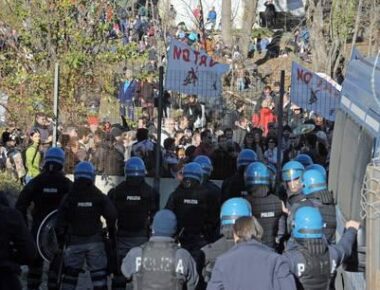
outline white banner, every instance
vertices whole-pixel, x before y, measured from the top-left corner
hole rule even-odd
[[[325,74],[321,73],[315,73],[300,65],[294,62],[292,64],[291,87],[291,102],[306,110],[315,112],[321,115],[326,119],[331,120],[335,120],[336,109],[338,109],[340,104],[340,96],[341,86]]]
[[[197,95],[201,101],[219,98],[221,96],[222,84],[221,78],[224,73],[228,71],[229,66],[224,64],[220,64],[216,62],[208,55],[203,51],[198,51],[194,50],[186,44],[176,40],[172,40],[170,46],[168,53],[168,60],[167,69],[165,77],[165,89],[191,95]]]

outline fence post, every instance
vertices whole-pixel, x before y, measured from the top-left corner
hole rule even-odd
[[[281,160],[282,152],[282,148],[283,126],[283,98],[285,91],[285,71],[281,69],[280,76],[280,90],[279,95],[280,93],[277,111],[278,124],[277,133],[277,180],[276,184],[278,184],[280,180],[281,176],[281,172],[282,164]]]
[[[53,112],[54,116],[53,123],[54,124],[53,131],[53,138],[52,142],[53,147],[56,147],[57,145],[57,136],[59,115],[58,105],[59,107],[59,63],[56,63],[55,66],[54,86],[54,103]]]
[[[163,85],[164,77],[163,79],[164,73],[164,67],[161,65],[159,68],[159,87],[158,108],[157,133],[157,142],[155,150],[155,170],[154,187],[157,192],[159,192],[160,187],[160,183],[161,155],[161,138],[162,124],[163,106],[163,102],[164,90]]]

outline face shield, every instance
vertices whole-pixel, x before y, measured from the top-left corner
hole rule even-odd
[[[295,178],[297,179],[290,180],[286,182],[287,187],[291,193],[298,193],[302,189],[302,185],[301,180],[300,178]]]

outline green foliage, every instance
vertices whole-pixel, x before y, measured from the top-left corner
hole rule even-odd
[[[273,32],[269,29],[265,27],[260,27],[258,28],[254,28],[252,31],[252,37],[255,38],[260,37],[258,36],[265,37],[271,37],[273,34]]]
[[[358,0],[334,0],[332,10],[333,8],[332,23],[332,31],[335,36],[344,41],[345,41],[352,35],[355,23],[356,16],[358,3]]]
[[[3,191],[7,197],[9,201],[13,204],[15,203],[22,188],[21,182],[18,181],[13,177],[9,174],[5,172],[0,172],[0,191]]]
[[[0,19],[7,25],[8,31],[15,30],[18,37],[18,42],[7,41],[6,49],[0,51],[0,89],[6,93],[9,97],[11,116],[8,117],[21,126],[29,125],[32,117],[36,110],[42,110],[50,113],[52,106],[53,98],[54,66],[57,61],[60,65],[60,112],[64,119],[76,122],[84,118],[87,113],[87,102],[96,98],[107,98],[114,96],[122,67],[126,65],[140,67],[147,59],[146,54],[140,55],[136,44],[123,45],[120,40],[114,41],[107,39],[107,34],[112,24],[112,19],[101,21],[100,17],[108,7],[106,1],[80,1],[83,4],[72,4],[79,1],[61,0],[13,0],[11,1],[0,1]],[[82,17],[81,11],[87,11],[86,18]]]

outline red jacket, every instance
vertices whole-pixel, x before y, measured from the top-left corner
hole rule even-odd
[[[272,110],[266,107],[262,107],[264,108],[261,108],[258,114],[254,114],[252,117],[252,125],[253,123],[254,127],[261,128],[263,131],[263,136],[266,136],[268,132],[268,125],[269,123],[273,123],[277,121],[277,117],[275,115]]]

